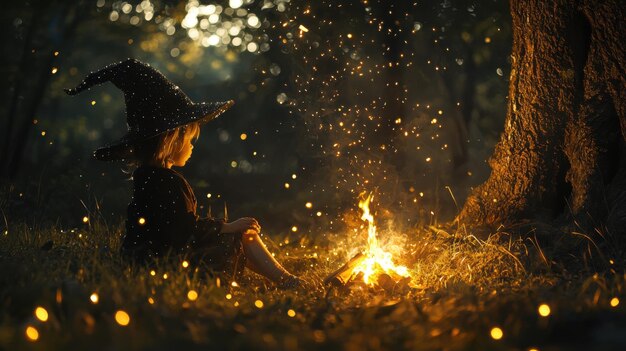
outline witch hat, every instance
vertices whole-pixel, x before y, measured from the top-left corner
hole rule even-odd
[[[105,161],[124,160],[133,157],[133,145],[137,143],[166,132],[194,122],[205,123],[217,117],[233,105],[234,101],[202,103],[195,103],[177,86],[172,83],[161,73],[147,64],[135,59],[127,60],[109,65],[96,72],[90,73],[75,89],[64,89],[68,95],[75,95],[94,86],[110,81],[124,93],[128,131],[120,140],[98,149],[93,153],[96,159]]]

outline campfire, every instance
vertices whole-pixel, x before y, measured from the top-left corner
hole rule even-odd
[[[368,237],[366,249],[357,254],[340,268],[328,276],[324,282],[328,284],[345,285],[351,282],[361,281],[370,286],[380,284],[381,280],[388,282],[390,281],[397,282],[403,279],[410,279],[410,274],[408,268],[404,266],[396,264],[393,259],[393,255],[382,247],[379,242],[377,235],[377,230],[374,221],[374,217],[369,207],[374,195],[370,194],[363,200],[359,201],[359,207],[362,211],[361,219],[366,221],[368,225]]]

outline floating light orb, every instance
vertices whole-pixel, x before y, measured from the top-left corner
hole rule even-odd
[[[495,340],[499,340],[502,339],[503,335],[503,333],[502,329],[498,327],[493,327],[495,328],[492,328],[490,333],[491,337]]]
[[[37,307],[35,310],[35,315],[40,321],[45,322],[47,321],[49,317],[48,313],[46,309],[42,307]]]
[[[122,310],[118,310],[115,315],[115,319],[117,323],[121,326],[127,326],[130,322],[130,317],[128,313]]]
[[[194,290],[190,290],[187,294],[187,298],[191,301],[193,301],[197,300],[198,296],[198,293]]]
[[[26,337],[31,341],[37,341],[39,338],[39,334],[38,330],[34,327],[32,326],[28,326],[25,331]]]

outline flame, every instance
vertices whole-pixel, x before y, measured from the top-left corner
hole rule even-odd
[[[367,221],[368,225],[368,240],[367,247],[364,253],[366,257],[354,270],[354,273],[362,272],[364,282],[371,285],[376,282],[377,277],[381,274],[385,273],[392,277],[395,281],[403,277],[407,277],[410,275],[407,267],[400,265],[396,265],[393,261],[392,254],[386,251],[380,246],[378,241],[376,227],[374,223],[374,217],[370,211],[369,205],[374,196],[371,194],[364,200],[359,201],[359,207],[363,212],[361,219]]]

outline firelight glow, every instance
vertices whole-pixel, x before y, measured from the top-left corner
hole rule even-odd
[[[370,285],[375,284],[379,275],[384,273],[389,275],[396,280],[401,278],[410,276],[408,268],[401,265],[396,265],[393,261],[392,254],[386,251],[380,246],[378,241],[376,227],[374,223],[374,217],[370,212],[369,205],[373,197],[371,193],[365,200],[359,201],[359,207],[363,212],[361,219],[368,221],[368,246],[363,254],[367,257],[354,269],[354,273],[362,272],[364,282]]]

